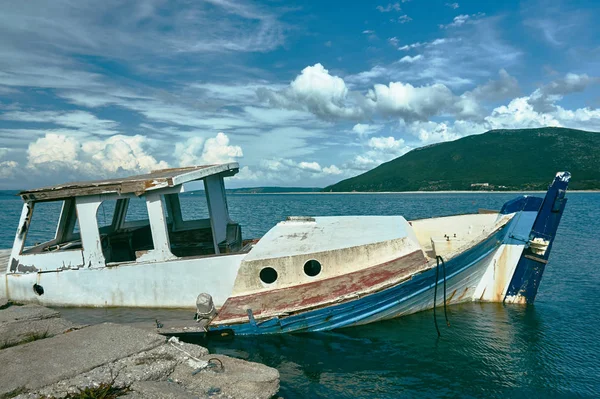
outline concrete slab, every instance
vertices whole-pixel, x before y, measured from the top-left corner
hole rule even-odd
[[[279,373],[276,369],[263,365],[221,355],[207,355],[199,359],[211,362],[211,366],[201,371],[192,370],[187,364],[178,365],[170,378],[184,385],[187,389],[200,397],[248,399],[268,399],[274,396],[279,390]],[[223,368],[219,367],[219,361],[223,364]],[[210,360],[215,358],[219,360]]]
[[[81,327],[67,320],[60,318],[49,318],[51,319],[29,320],[6,323],[0,323],[0,349],[20,344],[50,337],[70,331]]]
[[[143,332],[135,328],[109,323],[104,323],[68,333],[10,348],[0,351],[0,364],[4,365],[0,376],[0,396],[19,389],[34,390],[65,380],[98,367],[141,352],[150,350],[164,344],[165,338],[157,334]]]
[[[124,398],[135,399],[196,399],[199,397],[191,393],[183,387],[175,382],[161,381],[140,381],[132,384],[131,387],[132,392],[124,396]]]
[[[54,318],[60,317],[60,313],[54,310],[35,304],[29,304],[20,306],[14,305],[5,308],[7,309],[0,310],[0,324],[5,323],[18,321],[35,320]]]

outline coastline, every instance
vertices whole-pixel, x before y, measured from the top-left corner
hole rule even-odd
[[[291,192],[269,193],[230,193],[227,195],[313,195],[315,194],[320,195],[324,194],[329,195],[344,194],[342,195],[353,194],[514,194],[545,193],[545,190],[538,190],[508,191],[450,191],[412,191],[392,192],[388,191],[384,192],[360,192],[356,191],[350,192]],[[600,193],[600,190],[569,190],[568,194],[581,193]]]

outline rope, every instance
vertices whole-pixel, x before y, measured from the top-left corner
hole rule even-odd
[[[438,325],[437,320],[436,306],[437,300],[437,288],[439,280],[439,272],[440,260],[442,265],[443,271],[443,298],[444,314],[447,326],[450,327],[450,324],[447,313],[447,304],[446,293],[447,289],[446,278],[446,268],[444,259],[440,256],[436,256],[436,271],[434,289],[434,299],[433,306],[434,324],[439,338],[441,335]]]
[[[175,344],[181,342],[175,337],[171,337],[168,341],[171,345],[171,346],[187,355],[187,356],[193,360],[194,360],[199,363],[207,363],[206,361],[202,360],[199,359],[191,355],[191,354],[184,350],[176,346]]]
[[[446,285],[446,268],[444,260],[441,256],[438,256],[439,260],[441,260],[443,271],[444,297],[443,296],[444,302],[444,313],[447,326],[450,327],[450,323],[447,314],[447,307],[446,294],[447,290]]]
[[[437,261],[435,278],[434,291],[433,314],[434,318],[434,322],[438,337],[442,336],[441,335],[438,325],[437,320],[436,311],[437,291],[438,282],[439,278],[439,260],[437,256],[436,259]]]

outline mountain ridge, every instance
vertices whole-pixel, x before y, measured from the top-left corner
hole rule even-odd
[[[600,133],[564,128],[547,127],[531,129],[503,129],[493,130],[480,134],[467,136],[454,141],[434,144],[412,150],[402,156],[382,164],[367,172],[326,187],[323,191],[341,192],[422,191],[482,191],[545,190],[557,171],[565,170],[572,173],[570,189],[579,190],[600,190]]]

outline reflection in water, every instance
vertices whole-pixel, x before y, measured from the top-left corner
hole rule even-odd
[[[434,328],[432,312],[425,312],[399,319],[328,333],[250,337],[237,337],[228,340],[187,337],[182,339],[206,346],[212,351],[266,364],[278,368],[282,376],[282,396],[286,398],[301,397],[316,397],[343,398],[392,396],[396,393],[411,396],[444,397],[459,394],[465,397],[522,397],[528,394],[535,396],[573,395],[578,390],[561,376],[562,364],[558,359],[565,359],[559,337],[549,331],[542,314],[532,307],[472,303],[449,308],[452,327],[442,329],[442,337],[438,339]]]

